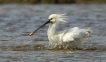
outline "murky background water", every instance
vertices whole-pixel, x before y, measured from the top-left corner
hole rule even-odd
[[[106,42],[106,5],[0,5],[0,62],[105,62],[106,60],[106,46],[105,48]],[[77,26],[83,28],[91,27],[93,30],[91,37],[83,42],[83,47],[87,47],[91,48],[94,47],[94,49],[84,50],[73,51],[67,50],[49,50],[44,47],[48,45],[47,33],[46,35],[46,33],[48,26],[48,25],[41,29],[31,37],[27,35],[30,34],[28,33],[34,31],[34,30],[45,22],[50,14],[54,14],[52,13],[65,13],[69,16],[69,20],[66,20],[70,23],[66,24],[60,24],[58,30],[62,30],[71,28]]]

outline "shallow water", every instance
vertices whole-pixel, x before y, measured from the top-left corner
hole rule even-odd
[[[0,61],[3,62],[105,62],[106,60],[106,38],[106,5],[102,4],[103,5],[1,5],[0,8],[0,34]],[[92,30],[93,28],[93,33],[92,33],[90,38],[89,38],[83,42],[83,47],[86,49],[81,50],[71,51],[67,49],[49,49],[47,48],[48,44],[47,34],[46,33],[48,26],[48,25],[41,29],[31,37],[27,35],[31,32],[44,23],[47,19],[50,14],[54,14],[52,13],[66,13],[69,17],[68,24],[60,24],[58,30],[62,30],[71,28],[77,26],[83,28],[91,27]]]

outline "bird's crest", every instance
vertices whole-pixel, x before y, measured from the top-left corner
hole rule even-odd
[[[57,20],[55,21],[60,21],[64,23],[67,23],[66,19],[67,21],[68,17],[67,15],[66,17],[66,14],[53,14],[49,16],[49,20],[51,18],[55,18]]]

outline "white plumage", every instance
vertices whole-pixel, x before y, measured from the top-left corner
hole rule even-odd
[[[56,32],[56,27],[58,26],[59,22],[66,22],[65,19],[67,19],[67,15],[66,17],[65,14],[53,14],[49,16],[49,18],[50,22],[51,22],[49,26],[48,33],[47,32],[48,36],[49,42],[51,45],[66,45],[70,46],[74,48],[81,48],[81,41],[82,41],[87,38],[88,38],[90,34],[92,31],[91,29],[80,29],[77,27],[71,28],[71,29],[59,32]]]

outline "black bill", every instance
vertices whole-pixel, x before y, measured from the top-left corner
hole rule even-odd
[[[50,20],[47,21],[47,22],[42,25],[34,31],[29,34],[31,36],[37,31],[44,26],[50,22]]]

